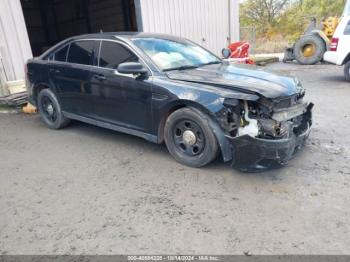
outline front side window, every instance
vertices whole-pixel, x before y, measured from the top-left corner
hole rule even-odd
[[[138,57],[127,48],[120,44],[114,42],[106,41],[102,41],[102,43],[99,60],[99,66],[102,67],[113,69],[117,69],[118,65],[125,62],[137,62],[139,61]]]
[[[85,65],[91,65],[93,54],[94,41],[79,41],[71,43],[69,50],[68,58],[68,62],[73,63]]]
[[[221,61],[220,59],[208,51],[198,45],[196,45],[191,42],[185,40],[180,42],[175,41],[166,39],[154,38],[137,38],[133,39],[133,43],[151,58],[156,65],[163,71],[175,70],[180,68],[193,67],[197,67],[209,64],[220,63]]]

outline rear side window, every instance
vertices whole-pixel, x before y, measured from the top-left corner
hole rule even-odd
[[[345,29],[344,34],[345,35],[350,35],[350,19]]]
[[[54,59],[55,61],[66,62],[67,55],[68,49],[68,45],[58,51],[54,54]]]
[[[91,65],[93,54],[94,41],[78,41],[76,42],[71,43],[69,50],[68,58],[68,62],[73,63],[87,65]]]
[[[134,53],[124,46],[120,44],[114,42],[106,41],[102,41],[101,52],[100,50],[99,66],[102,67],[108,68],[115,69],[117,68],[119,64],[126,62],[138,62],[139,60],[137,56]]]

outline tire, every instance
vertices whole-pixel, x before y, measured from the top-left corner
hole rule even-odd
[[[344,71],[345,79],[350,82],[350,61],[348,61],[344,66]]]
[[[169,116],[165,124],[164,133],[165,142],[169,152],[179,163],[192,167],[196,167],[197,168],[202,167],[212,162],[218,156],[218,144],[215,136],[208,122],[208,116],[198,110],[191,108],[183,108],[176,111]]]
[[[44,89],[42,90],[41,90],[38,96],[38,110],[42,120],[49,128],[54,129],[59,129],[64,127],[68,125],[70,121],[69,119],[68,119],[62,114],[61,107],[54,93],[49,89]]]
[[[323,39],[317,35],[313,34],[309,35],[306,35],[299,39],[294,46],[293,52],[296,60],[301,64],[306,65],[312,65],[322,61],[324,54],[326,51],[326,46]],[[306,56],[303,52],[307,46],[312,46],[314,49],[314,53],[313,51],[311,56]]]

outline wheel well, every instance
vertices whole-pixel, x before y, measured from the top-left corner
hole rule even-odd
[[[169,116],[170,115],[174,112],[182,108],[191,107],[201,111],[203,113],[209,116],[208,122],[209,120],[210,124],[210,125],[213,129],[216,138],[219,144],[219,147],[223,158],[225,162],[232,160],[232,150],[224,135],[220,130],[219,124],[216,123],[210,115],[210,113],[207,109],[202,106],[198,104],[189,102],[190,103],[186,103],[179,105],[177,105],[172,107],[165,113],[160,122],[158,129],[158,143],[160,144],[164,142],[164,130],[166,121]]]
[[[169,116],[176,111],[182,108],[189,107],[197,108],[199,110],[206,114],[209,114],[208,110],[199,105],[198,104],[189,102],[189,103],[178,104],[172,107],[168,110],[166,112],[163,116],[159,124],[158,129],[158,143],[160,143],[160,144],[164,142],[164,130],[166,121]]]
[[[172,107],[167,111],[166,112],[163,116],[160,122],[158,129],[158,143],[160,144],[164,142],[164,130],[166,121],[169,116],[174,112],[182,108],[187,107],[187,105],[185,104],[180,104],[182,105],[177,105],[173,107]]]
[[[37,99],[40,92],[44,89],[48,89],[50,87],[48,86],[43,84],[40,84],[36,85],[33,89],[33,96],[35,101],[37,102]]]
[[[348,62],[350,61],[350,53],[349,53],[344,60],[342,65],[344,65]]]

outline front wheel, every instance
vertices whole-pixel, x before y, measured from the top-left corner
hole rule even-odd
[[[43,121],[49,128],[54,129],[59,129],[64,127],[69,123],[69,119],[68,119],[62,114],[61,107],[54,93],[49,89],[44,89],[42,90],[41,90],[38,96],[38,110],[41,117]]]
[[[350,61],[349,61],[345,64],[344,68],[344,72],[345,78],[347,81],[350,81]]]
[[[182,108],[171,114],[168,118],[165,125],[164,136],[166,145],[171,155],[180,163],[192,167],[202,167],[210,163],[217,157],[218,151],[218,144],[215,136],[209,125],[206,115],[199,111],[191,108]]]

